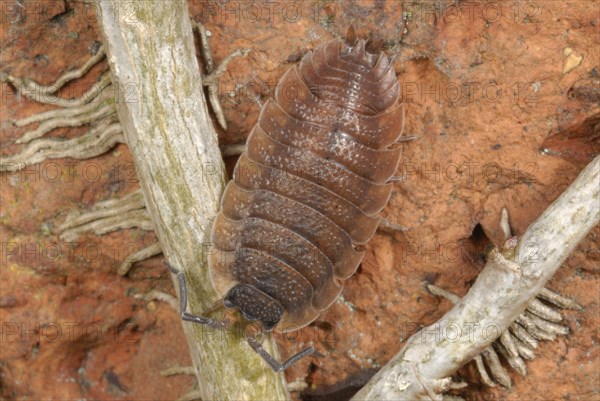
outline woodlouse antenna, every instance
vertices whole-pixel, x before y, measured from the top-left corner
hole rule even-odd
[[[180,293],[180,315],[183,320],[205,325],[217,329],[222,329],[229,326],[229,321],[225,319],[221,321],[211,318],[194,315],[186,312],[187,302],[187,287],[185,281],[185,277],[183,272],[176,269],[168,263],[166,263],[169,270],[174,274],[175,274],[177,279]]]

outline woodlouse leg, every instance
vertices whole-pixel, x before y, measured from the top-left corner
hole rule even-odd
[[[398,232],[403,232],[407,231],[411,229],[411,227],[405,227],[391,222],[385,219],[381,218],[380,219],[380,223],[378,227],[379,230],[383,230],[384,231],[393,233]]]
[[[299,352],[291,357],[286,361],[283,364],[278,361],[269,354],[256,339],[256,337],[252,336],[247,336],[246,338],[248,343],[254,350],[257,353],[270,365],[275,372],[280,372],[286,369],[293,364],[304,357],[309,355],[314,354],[318,356],[322,356],[313,346],[309,347]]]
[[[178,282],[180,294],[180,315],[183,320],[208,326],[212,328],[219,329],[227,327],[229,323],[227,320],[220,321],[215,319],[194,315],[185,311],[187,304],[187,286],[186,286],[184,273],[174,268],[167,263],[167,266],[172,273],[176,275]]]
[[[400,138],[394,143],[398,143],[409,142],[415,140],[419,137],[416,136],[405,136]]]

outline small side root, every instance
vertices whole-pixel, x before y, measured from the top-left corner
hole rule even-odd
[[[27,166],[42,162],[48,159],[64,158],[83,159],[87,159],[95,157],[105,153],[119,143],[125,143],[121,125],[117,122],[112,123],[103,124],[91,129],[85,135],[67,140],[63,140],[51,138],[44,138],[33,140],[31,143],[18,153],[0,158],[0,172],[9,171],[14,172],[22,169]]]
[[[111,80],[110,73],[106,72],[101,76],[99,81],[85,94],[81,97],[69,102],[68,106],[61,106],[61,108],[39,113],[15,121],[14,124],[18,127],[22,127],[37,122],[60,118],[67,118],[74,115],[80,115],[89,113],[95,110],[100,102],[113,98],[107,94],[101,97],[99,96],[102,90],[111,84]],[[112,91],[106,91],[110,93]]]
[[[555,292],[547,288],[543,288],[538,296],[538,298],[545,300],[562,309],[583,310],[583,307],[577,303],[573,299],[566,298]]]
[[[148,231],[153,230],[152,222],[146,210],[141,190],[137,190],[120,199],[112,199],[97,203],[90,212],[82,213],[76,212],[69,215],[65,221],[58,229],[61,231],[60,238],[65,241],[74,241],[85,233],[92,231],[97,235],[101,235],[118,229],[138,227]]]
[[[94,157],[104,153],[116,145],[125,141],[119,121],[112,91],[108,89],[111,85],[111,72],[104,72],[96,83],[83,95],[76,99],[65,99],[52,95],[68,82],[81,77],[105,55],[102,49],[79,69],[64,74],[51,85],[41,85],[27,78],[19,78],[0,72],[0,80],[11,83],[19,93],[38,102],[58,106],[60,108],[35,114],[13,122],[15,126],[22,127],[39,122],[38,128],[27,131],[14,142],[21,144],[29,144],[18,153],[0,158],[0,171],[17,171],[31,165],[49,159],[68,157],[78,159],[85,159]],[[89,124],[90,128],[87,133],[77,138],[63,140],[55,138],[40,139],[45,135],[58,128],[80,126]]]
[[[500,356],[507,361],[511,368],[524,377],[527,373],[525,360],[532,360],[535,356],[533,350],[539,346],[539,341],[546,340],[554,340],[557,336],[569,334],[569,328],[555,323],[560,312],[552,307],[552,314],[545,310],[547,316],[553,320],[547,320],[529,311],[531,304],[534,308],[539,307],[540,299],[546,299],[551,296],[555,299],[560,299],[560,304],[572,306],[577,305],[574,301],[569,300],[545,288],[543,297],[541,292],[537,297],[533,298],[525,311],[515,319],[514,323],[489,347],[485,349],[482,353],[474,358],[477,370],[483,383],[490,387],[495,387],[496,383],[506,387],[511,387],[511,380],[507,370],[500,363]],[[460,300],[459,296],[433,285],[427,285],[428,289],[431,293],[446,298],[456,305]]]
[[[60,117],[47,120],[41,123],[37,129],[27,132],[15,142],[21,144],[30,142],[33,140],[41,137],[55,129],[65,127],[76,127],[101,121],[102,119],[109,118],[116,115],[117,112],[114,104],[107,100],[98,104],[92,104],[93,107],[91,112],[83,114],[76,114],[66,117]]]
[[[157,290],[151,290],[144,294],[136,294],[134,297],[138,299],[141,299],[148,302],[157,300],[164,302],[168,304],[175,309],[179,311],[179,303],[178,299],[174,296],[164,292]]]
[[[383,218],[380,218],[380,223],[377,229],[385,232],[393,234],[399,232],[403,232],[408,231],[412,229],[411,227],[406,227],[389,221]]]
[[[60,235],[61,240],[69,242],[74,241],[82,235],[88,232],[92,232],[97,235],[101,235],[122,229],[131,228],[139,228],[143,230],[149,231],[153,230],[152,222],[146,210],[144,209],[139,209],[137,210],[133,210],[117,216],[109,217],[94,221],[72,229],[66,230]]]
[[[219,98],[218,84],[217,79],[224,73],[229,62],[235,58],[240,57],[244,57],[249,53],[250,49],[237,49],[222,60],[220,64],[216,68],[208,40],[208,33],[204,26],[199,22],[193,20],[191,21],[193,29],[199,33],[202,58],[203,58],[207,75],[203,76],[203,85],[209,87],[208,94],[208,100],[220,126],[227,131],[227,124]]]
[[[57,79],[53,84],[47,85],[41,85],[27,78],[23,79],[6,74],[4,74],[0,77],[2,81],[10,82],[18,91],[32,92],[39,95],[47,95],[56,93],[60,89],[67,83],[73,80],[80,78],[84,75],[106,55],[104,46],[101,46],[95,55],[88,60],[83,66],[75,70],[68,71]]]
[[[201,393],[197,388],[193,388],[193,389],[188,391],[188,392],[176,399],[176,401],[202,401],[201,398]]]
[[[510,388],[512,384],[512,382],[508,373],[505,368],[501,365],[500,360],[497,354],[491,346],[488,347],[482,352],[483,358],[492,377],[495,381],[505,387]]]
[[[98,219],[114,216],[131,210],[144,208],[145,206],[143,195],[140,189],[133,191],[121,198],[115,198],[99,202],[95,204],[91,211],[82,214],[78,212],[75,212],[68,215],[64,223],[58,229],[62,231],[73,228]]]
[[[483,383],[490,387],[496,387],[496,383],[492,380],[487,371],[481,355],[477,355],[474,359],[475,363],[476,363],[476,367],[479,374]]]
[[[96,83],[79,98],[71,99],[66,99],[49,94],[40,94],[32,90],[28,90],[29,85],[40,85],[30,80],[17,78],[0,72],[0,82],[9,82],[14,86],[18,93],[39,103],[56,106],[67,109],[73,108],[77,108],[91,102],[94,99],[107,88],[111,85],[111,77],[109,72],[105,72]],[[45,114],[46,112],[39,114]]]
[[[159,242],[157,242],[136,252],[128,256],[119,267],[117,271],[119,275],[123,276],[127,274],[130,270],[134,263],[151,258],[151,257],[159,255],[163,252]]]
[[[170,368],[162,370],[160,374],[167,377],[177,375],[195,375],[195,371],[193,366],[175,366]]]

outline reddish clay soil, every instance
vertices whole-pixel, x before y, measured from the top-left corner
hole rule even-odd
[[[405,146],[400,174],[405,174],[406,182],[398,183],[384,217],[412,229],[403,233],[378,232],[370,243],[363,265],[347,283],[343,296],[317,322],[293,334],[276,336],[282,355],[290,355],[312,340],[326,359],[307,358],[286,371],[288,382],[305,382],[317,392],[386,363],[416,329],[439,319],[452,305],[428,293],[424,286],[430,282],[464,296],[483,267],[482,251],[487,243],[501,241],[498,219],[503,206],[508,209],[514,234],[521,234],[600,151],[600,5],[590,1],[478,2],[320,1],[266,5],[260,0],[251,11],[240,2],[192,2],[191,15],[205,23],[217,63],[237,48],[251,48],[247,58],[234,60],[219,81],[219,90],[229,128],[218,132],[222,144],[242,144],[258,117],[259,109],[251,97],[257,95],[264,101],[285,71],[319,43],[344,33],[351,22],[362,36],[375,31],[385,39],[385,49],[393,58],[407,112],[406,133],[419,138]],[[25,172],[1,175],[0,233],[2,246],[0,309],[1,318],[0,393],[3,400],[82,399],[125,400],[174,400],[194,385],[188,376],[162,377],[160,370],[191,363],[176,311],[162,301],[145,302],[133,296],[151,289],[174,292],[161,256],[137,264],[127,278],[116,275],[116,268],[129,253],[154,242],[154,234],[135,229],[82,237],[74,244],[60,241],[57,228],[70,210],[87,210],[97,202],[126,194],[140,186],[130,175],[132,162],[128,148],[122,144],[99,158],[77,162],[72,171],[73,160],[53,160],[28,168]],[[585,310],[563,313],[572,334],[540,345],[525,378],[512,371],[513,388],[486,388],[469,364],[459,372],[470,385],[459,393],[468,400],[600,400],[600,298],[600,228],[593,229],[547,286],[581,303]],[[101,35],[94,14],[77,2],[2,2],[1,43],[1,70],[46,84],[86,61]],[[16,96],[10,85],[2,84],[0,152],[5,155],[21,149],[14,141],[27,129],[14,127],[10,121],[53,108]],[[62,97],[76,96],[88,89],[107,66],[104,60],[83,78],[63,88]],[[85,128],[58,129],[49,136],[69,138],[85,133]],[[402,6],[409,15],[408,32],[400,45]]]

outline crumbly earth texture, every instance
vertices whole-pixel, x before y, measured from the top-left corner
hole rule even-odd
[[[498,223],[503,206],[508,209],[514,234],[521,234],[600,151],[600,89],[599,3],[581,1],[491,2],[404,2],[374,1],[254,2],[251,8],[242,2],[190,2],[190,14],[210,31],[210,43],[216,63],[237,48],[251,48],[245,59],[234,59],[219,80],[218,91],[228,125],[227,132],[217,127],[221,144],[242,144],[258,117],[257,97],[264,103],[285,71],[320,43],[342,34],[352,22],[360,35],[378,32],[395,66],[407,112],[406,134],[419,136],[416,141],[406,144],[395,190],[382,216],[411,230],[402,233],[378,232],[368,246],[366,256],[357,273],[347,281],[343,296],[313,325],[276,337],[282,356],[293,354],[312,342],[326,358],[306,358],[286,371],[287,380],[317,392],[387,362],[417,328],[433,323],[451,307],[449,302],[431,295],[424,286],[431,283],[463,296],[482,268],[485,245],[503,239]],[[0,239],[3,247],[0,275],[0,396],[4,399],[67,399],[172,400],[186,392],[195,381],[189,376],[161,377],[161,370],[191,363],[177,313],[167,304],[133,297],[153,289],[174,293],[162,256],[137,263],[127,278],[115,274],[124,257],[156,241],[153,233],[132,228],[97,237],[91,233],[70,244],[59,239],[57,229],[69,211],[90,208],[95,202],[123,195],[139,187],[128,148],[121,144],[100,157],[88,160],[53,159],[20,172],[0,174]],[[540,344],[524,378],[511,371],[513,388],[485,388],[471,363],[459,371],[470,386],[458,392],[468,400],[592,400],[600,397],[599,311],[600,229],[594,228],[547,286],[580,303],[585,310],[563,312],[571,335]],[[47,84],[85,62],[101,37],[94,11],[78,2],[3,2],[1,71]],[[53,108],[19,96],[5,83],[2,87],[0,153],[13,154],[23,146],[14,143],[28,128],[15,128],[10,121]],[[59,93],[66,98],[78,96],[91,86],[106,67],[105,60]],[[54,130],[49,137],[73,138],[85,132],[85,127]],[[403,11],[409,22],[401,44]],[[237,158],[231,157],[225,160],[231,169]]]

